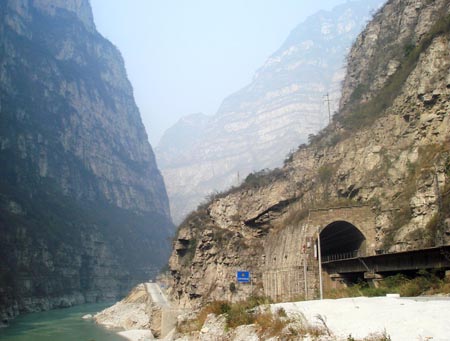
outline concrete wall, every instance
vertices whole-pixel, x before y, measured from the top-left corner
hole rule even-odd
[[[340,221],[349,222],[360,230],[366,238],[365,251],[367,255],[375,255],[375,214],[368,206],[354,207],[333,208],[310,211],[309,218],[304,220],[297,226],[289,226],[280,231],[273,232],[267,239],[265,246],[265,265],[262,276],[264,293],[275,300],[291,300],[303,298],[312,299],[319,296],[318,261],[315,257],[315,243],[317,239],[317,233],[333,222]],[[329,278],[325,278],[324,283],[332,283]]]
[[[375,255],[375,240],[376,236],[375,219],[376,216],[368,206],[362,206],[360,207],[352,207],[334,208],[315,210],[310,212],[310,216],[309,231],[310,235],[315,234],[317,229],[322,230],[330,224],[336,221],[345,221],[350,223],[360,230],[366,239],[365,252],[366,255]]]

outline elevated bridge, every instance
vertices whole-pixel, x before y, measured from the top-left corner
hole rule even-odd
[[[322,258],[322,268],[332,277],[349,277],[362,275],[366,278],[370,278],[376,274],[382,275],[397,272],[438,269],[445,270],[450,269],[450,245],[441,246],[408,251],[367,256],[360,256],[357,252],[329,255]]]

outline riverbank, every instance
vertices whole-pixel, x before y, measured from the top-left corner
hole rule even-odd
[[[158,337],[161,333],[161,310],[153,301],[148,289],[148,283],[141,283],[131,290],[127,297],[111,306],[96,314],[93,318],[95,322],[107,328],[121,330],[118,334],[130,340],[135,341],[154,339],[154,336]]]
[[[111,303],[102,303],[98,304],[84,304],[73,307],[21,315],[12,321],[8,327],[0,329],[0,341],[27,341],[31,340],[36,341],[61,340],[68,341],[92,340],[101,341],[124,341],[127,339],[117,334],[117,330],[113,330],[105,328],[95,323],[92,319],[86,320],[82,318],[84,315],[93,314],[106,308]]]

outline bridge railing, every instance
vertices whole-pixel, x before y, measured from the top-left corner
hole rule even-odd
[[[326,262],[342,260],[352,258],[356,258],[362,256],[360,250],[353,250],[355,251],[350,251],[342,253],[328,255],[322,256],[322,262]]]

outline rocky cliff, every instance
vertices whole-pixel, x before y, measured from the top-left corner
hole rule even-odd
[[[193,129],[180,122],[170,129],[167,134],[184,136],[183,143],[174,144],[172,138],[163,137],[155,151],[167,186],[173,217],[177,223],[210,193],[238,184],[252,171],[280,166],[288,153],[307,141],[309,134],[315,133],[328,123],[328,105],[325,95],[329,94],[331,114],[337,109],[344,72],[345,57],[352,42],[369,19],[369,12],[381,4],[381,0],[353,1],[337,7],[330,12],[322,11],[310,17],[294,29],[284,43],[255,74],[253,80],[249,85],[226,98],[214,116],[206,117]],[[194,122],[191,117],[181,119]]]
[[[220,194],[189,215],[179,229],[170,261],[172,280],[172,298],[187,306],[213,299],[236,300],[247,296],[250,292],[269,295],[275,299],[291,299],[317,296],[317,273],[309,260],[314,259],[311,246],[317,239],[317,232],[345,224],[363,232],[367,242],[358,250],[370,255],[450,244],[450,15],[450,1],[389,0],[377,13],[355,42],[350,52],[340,108],[330,125],[310,139],[311,143],[296,150],[281,169],[251,173],[241,186]],[[253,286],[235,284],[236,270],[251,270]],[[336,234],[343,233],[340,243],[354,235],[345,236],[345,228],[335,228]]]
[[[88,0],[8,0],[0,2],[0,165],[0,310],[3,323],[20,312],[62,307],[76,303],[115,299],[123,295],[136,283],[153,276],[166,261],[169,253],[168,239],[172,228],[166,191],[136,105],[119,51],[96,31]]]

